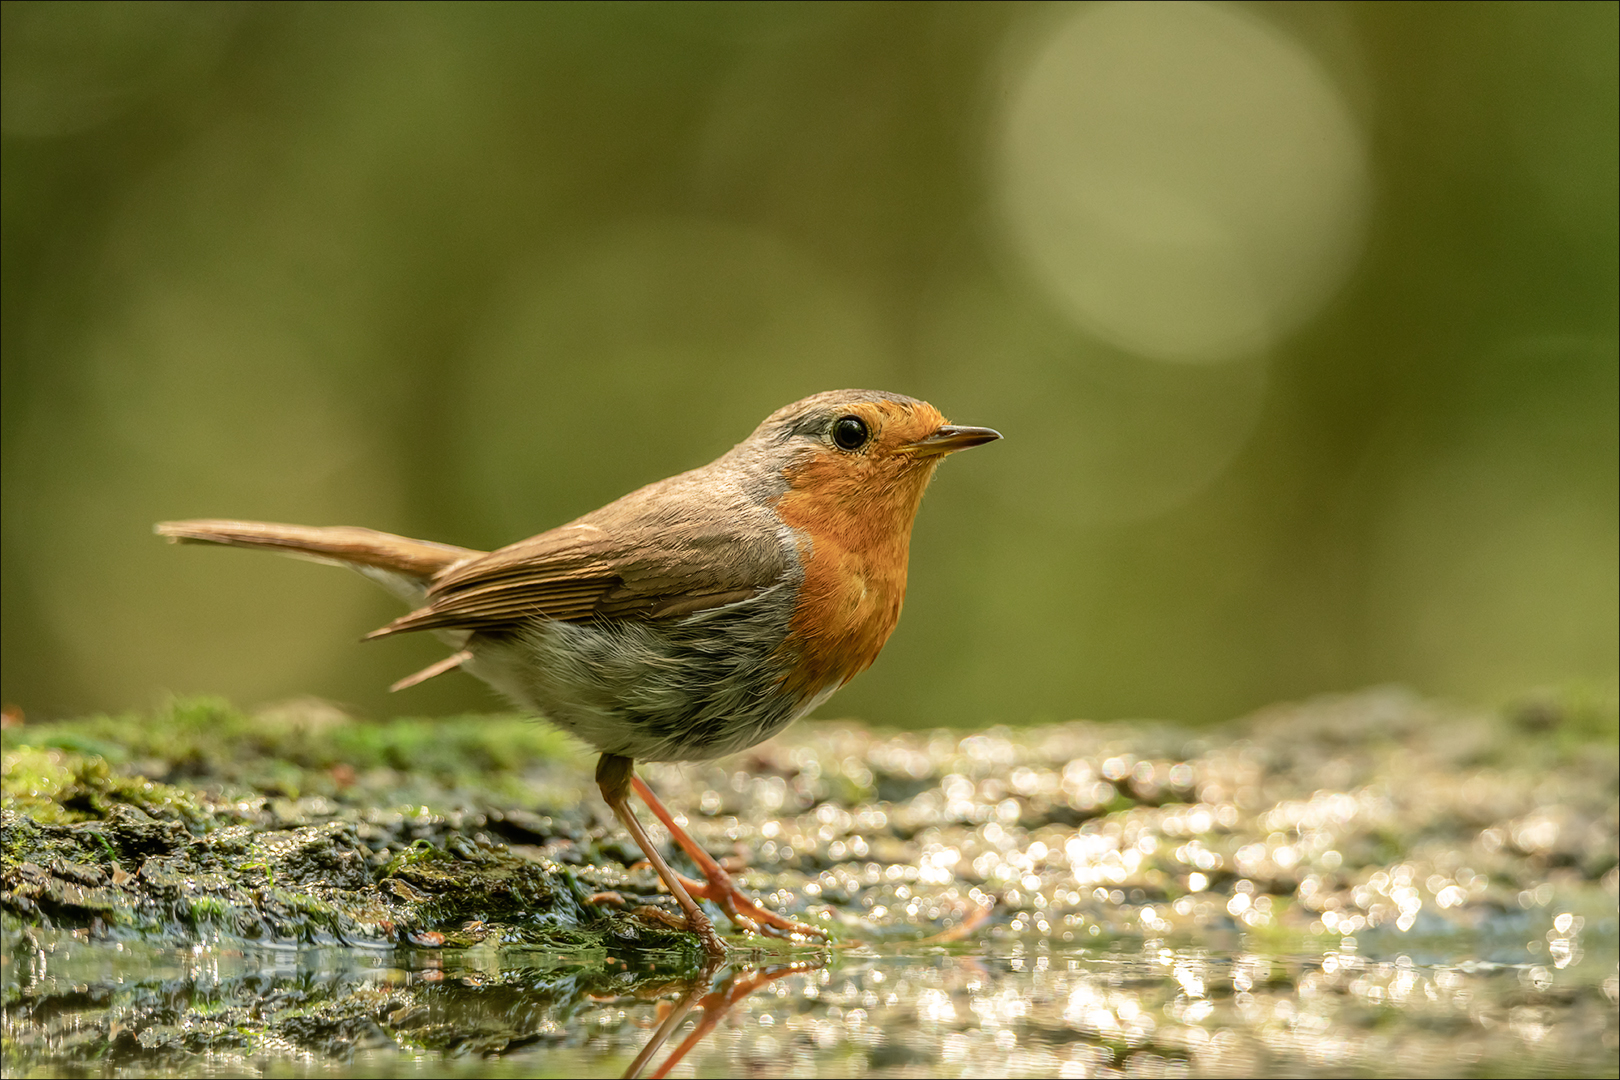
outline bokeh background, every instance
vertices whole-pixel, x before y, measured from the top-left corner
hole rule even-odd
[[[484,548],[520,539],[725,450],[777,406],[820,389],[863,385],[925,396],[958,422],[998,426],[1007,439],[944,466],[917,522],[907,613],[880,663],[821,711],[899,725],[1154,716],[1204,723],[1280,699],[1392,681],[1464,701],[1495,702],[1562,686],[1613,696],[1617,669],[1617,9],[1615,3],[1106,5],[991,3],[200,4],[141,2],[3,4],[3,699],[33,715],[146,706],[165,692],[222,691],[246,705],[313,693],[377,714],[494,708],[483,687],[458,674],[390,699],[382,687],[443,653],[433,640],[356,642],[398,609],[359,576],[248,552],[169,548],[150,534],[156,520],[210,515],[367,526]]]

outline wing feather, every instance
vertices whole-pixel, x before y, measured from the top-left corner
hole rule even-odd
[[[776,516],[742,491],[711,483],[704,493],[719,496],[694,500],[690,473],[638,491],[568,525],[447,568],[429,587],[425,605],[371,634],[371,638],[424,629],[459,629],[490,633],[508,632],[535,618],[575,622],[598,617],[668,619],[748,599],[779,583],[789,571],[793,555],[780,536]]]

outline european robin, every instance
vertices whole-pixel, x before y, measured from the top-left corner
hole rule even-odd
[[[813,709],[873,662],[897,623],[905,593],[910,533],[923,492],[944,455],[1000,438],[992,428],[951,426],[934,406],[916,399],[878,391],[844,390],[813,395],[772,413],[749,437],[706,466],[648,485],[567,524],[489,553],[352,527],[313,527],[221,520],[161,523],[155,531],[173,540],[270,549],[351,567],[400,595],[414,609],[368,637],[431,629],[456,650],[451,656],[395,684],[398,690],[459,667],[602,751],[596,775],[602,795],[648,858],[711,955],[725,948],[693,896],[713,899],[740,927],[785,935],[820,932],[761,908],[742,893],[633,772],[633,760],[687,761],[712,759],[754,746]],[[633,814],[627,798],[633,788],[705,874],[701,883],[674,873]]]

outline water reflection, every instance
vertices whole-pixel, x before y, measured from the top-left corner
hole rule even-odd
[[[671,1069],[682,1061],[696,1044],[713,1030],[731,1008],[757,990],[788,976],[822,969],[825,965],[818,961],[799,961],[760,968],[745,967],[732,972],[716,985],[711,983],[712,971],[707,971],[690,983],[677,1003],[663,1010],[664,1015],[653,1035],[625,1072],[625,1078],[639,1077],[682,1022],[694,1006],[702,1010],[702,1017],[680,1043],[670,1053],[659,1068],[648,1075],[656,1079],[668,1075]]]
[[[1059,1075],[1343,1074],[1453,1075],[1459,1069],[1574,1076],[1611,1066],[1616,1046],[1615,934],[1612,924],[1595,936],[1572,918],[1554,920],[1565,964],[1432,959],[1459,944],[1402,940],[1399,952],[1345,938],[1322,952],[1291,954],[1233,938],[1188,945],[1150,938],[1120,939],[1081,949],[1053,949],[1039,940],[996,953],[933,946],[742,954],[730,965],[702,971],[635,969],[629,959],[568,959],[520,949],[243,951],[217,947],[159,951],[62,932],[7,933],[4,1010],[6,1071],[12,1076],[46,1062],[88,1075],[292,1072],[303,1075]],[[1485,955],[1504,944],[1479,939],[1467,951]]]

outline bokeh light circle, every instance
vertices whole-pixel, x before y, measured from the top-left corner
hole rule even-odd
[[[1088,333],[1136,354],[1182,362],[1213,362],[1259,353],[1315,312],[1345,279],[1360,245],[1367,200],[1367,168],[1362,136],[1341,95],[1323,68],[1300,44],[1268,24],[1238,10],[1201,3],[1109,3],[1078,9],[1047,27],[1014,77],[995,152],[998,189],[1009,243],[1017,261],[1061,310]]]

